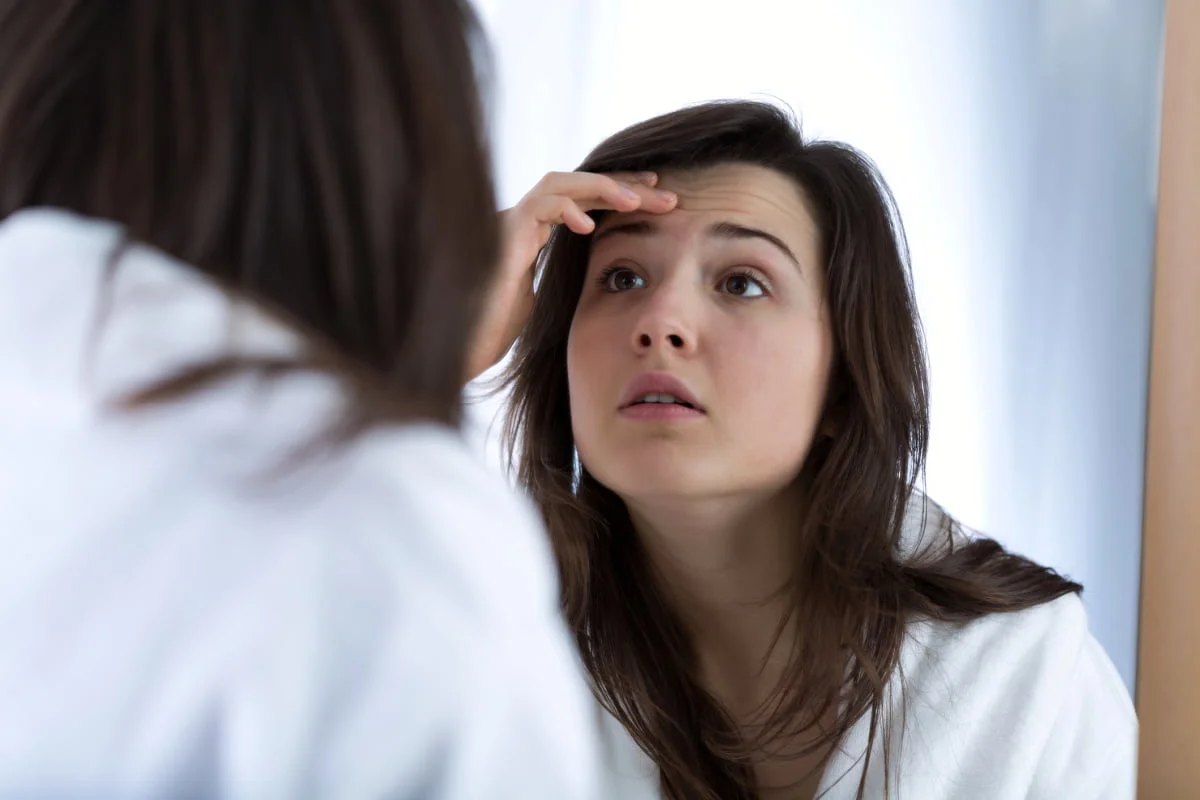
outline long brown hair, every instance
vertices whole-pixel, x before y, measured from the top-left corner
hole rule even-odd
[[[468,0],[111,0],[0,0],[0,220],[26,207],[49,206],[120,223],[129,242],[148,243],[200,271],[224,288],[259,304],[301,330],[313,349],[295,365],[224,361],[195,365],[143,394],[142,400],[166,399],[246,367],[276,370],[320,364],[334,370],[353,389],[347,423],[358,431],[377,420],[414,414],[452,423],[458,421],[466,345],[496,259],[498,230],[477,80],[486,62],[483,40]]]
[[[504,428],[519,480],[542,510],[561,568],[563,604],[599,698],[657,763],[666,797],[723,800],[757,797],[752,758],[765,745],[801,731],[814,738],[804,752],[824,752],[869,714],[869,743],[858,795],[863,796],[871,746],[883,736],[885,777],[890,773],[891,725],[884,710],[889,681],[897,669],[908,620],[914,616],[955,621],[1030,607],[1082,589],[1053,572],[1003,549],[990,538],[957,543],[949,518],[940,516],[917,553],[902,547],[902,528],[923,495],[915,489],[923,473],[929,426],[927,367],[902,228],[891,194],[870,160],[844,144],[805,140],[790,115],[771,105],[737,101],[694,106],[632,126],[600,144],[578,169],[593,172],[694,169],[727,162],[763,165],[791,178],[804,194],[821,233],[828,305],[837,353],[822,428],[833,433],[816,441],[801,471],[807,488],[806,514],[796,522],[797,552],[791,620],[803,631],[761,735],[755,742],[743,740],[732,718],[697,680],[694,652],[681,620],[666,601],[634,532],[623,502],[576,461],[569,406],[566,347],[575,306],[582,289],[591,239],[558,229],[542,255],[537,302],[508,372],[513,394]],[[817,727],[832,715],[832,728]]]

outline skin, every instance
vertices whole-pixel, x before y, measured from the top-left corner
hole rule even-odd
[[[795,480],[818,432],[835,349],[825,301],[820,236],[801,191],[790,179],[769,169],[747,165],[720,165],[696,171],[660,174],[658,187],[675,191],[679,202],[666,214],[634,210],[607,216],[596,232],[585,283],[568,341],[568,371],[574,436],[582,462],[592,475],[622,498],[675,607],[692,634],[700,660],[701,679],[745,727],[753,726],[778,680],[797,632],[786,630],[773,652],[770,645],[784,610],[774,592],[788,581],[797,519],[803,512],[803,495]],[[633,419],[620,406],[631,379],[653,370],[681,379],[701,403],[705,413],[674,420]],[[819,763],[820,757],[803,761],[765,762],[757,769],[761,787],[793,784]],[[813,794],[820,775],[786,793],[789,798]],[[777,242],[744,231],[762,231]]]
[[[659,177],[654,172],[599,174],[548,173],[518,204],[500,214],[502,247],[501,256],[466,358],[464,381],[473,380],[498,362],[510,348],[531,313],[534,299],[533,279],[536,257],[548,240],[555,225],[564,225],[582,236],[592,232],[594,224],[587,211],[598,210],[629,212],[637,210],[650,215],[663,213],[674,208],[677,198],[671,191],[655,189]]]

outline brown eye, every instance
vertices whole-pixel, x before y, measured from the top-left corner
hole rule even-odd
[[[725,278],[721,285],[721,290],[728,294],[740,297],[756,297],[765,295],[765,291],[761,283],[751,276],[744,274],[735,274]]]
[[[642,288],[645,284],[645,280],[627,268],[616,268],[606,273],[603,277],[603,285],[606,290],[612,292],[622,292]]]

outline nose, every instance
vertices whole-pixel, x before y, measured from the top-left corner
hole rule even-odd
[[[633,346],[638,353],[648,353],[657,350],[669,350],[681,356],[694,352],[697,342],[696,330],[693,321],[694,313],[689,310],[681,292],[676,287],[660,286],[642,309],[633,331]]]

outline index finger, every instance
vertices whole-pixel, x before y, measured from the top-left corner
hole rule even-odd
[[[624,212],[640,210],[656,213],[662,213],[673,208],[677,200],[674,193],[658,190],[653,186],[657,181],[657,174],[629,172],[609,173],[572,172],[568,173],[549,173],[530,194],[540,196],[553,195],[567,198],[575,202],[582,211],[609,210]]]
[[[595,198],[619,192],[619,184],[651,186],[657,185],[658,175],[653,172],[624,172],[600,173],[581,171],[553,172],[546,174],[529,194],[552,194],[566,196],[576,200],[591,197]]]

